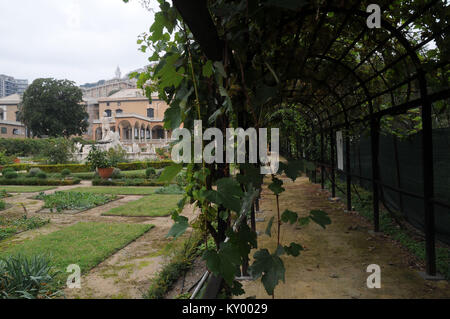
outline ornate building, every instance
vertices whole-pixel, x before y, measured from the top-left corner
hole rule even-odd
[[[157,96],[152,97],[152,102],[145,96],[140,89],[124,89],[108,97],[98,99],[98,107],[91,103],[90,112],[91,121],[92,125],[89,138],[95,140],[102,140],[102,124],[105,120],[109,123],[111,131],[119,133],[121,142],[125,145],[130,145],[137,144],[142,147],[149,145],[162,146],[166,146],[172,134],[163,128],[163,122],[164,114],[168,106],[164,101],[159,100]]]

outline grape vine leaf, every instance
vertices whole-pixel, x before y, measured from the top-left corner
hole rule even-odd
[[[288,256],[289,255],[296,257],[300,255],[300,251],[304,250],[302,246],[294,242],[289,245],[291,246],[284,246],[284,250]]]
[[[267,249],[263,249],[258,251],[254,255],[254,262],[249,270],[254,278],[258,278],[262,276],[262,282],[266,291],[269,295],[273,295],[276,286],[280,280],[285,281],[285,268],[283,262],[277,254],[270,254]]]
[[[173,226],[171,228],[169,232],[166,236],[166,238],[173,237],[176,239],[184,233],[189,226],[188,220],[189,219],[183,216],[178,216],[175,220],[175,222]]]
[[[287,209],[282,213],[281,220],[286,223],[288,222],[291,224],[295,224],[293,223],[297,222],[298,216],[298,214]]]
[[[176,165],[172,165],[165,168],[158,180],[158,181],[163,182],[170,182],[176,177],[178,173],[182,170],[183,166],[182,164],[174,164]]]
[[[279,179],[274,177],[272,180],[272,182],[269,186],[268,188],[276,195],[278,195],[285,191],[285,189],[281,186],[283,185],[283,181]]]
[[[323,211],[319,210],[312,210],[310,213],[310,219],[325,229],[326,227],[326,225],[330,225],[331,224],[331,220],[327,213]]]
[[[274,219],[274,217],[272,217],[269,221],[269,222],[266,228],[265,233],[266,234],[271,237],[271,231]]]

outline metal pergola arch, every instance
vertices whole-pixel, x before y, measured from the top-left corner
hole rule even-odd
[[[374,229],[378,232],[378,188],[380,184],[378,166],[378,153],[379,121],[383,116],[401,114],[411,109],[421,107],[422,131],[423,192],[425,223],[427,274],[436,275],[435,253],[434,204],[440,204],[434,198],[432,131],[432,102],[450,98],[450,89],[444,89],[438,92],[429,93],[428,88],[427,74],[440,67],[448,67],[450,61],[444,61],[434,64],[434,69],[426,70],[418,52],[439,36],[448,34],[449,26],[440,29],[419,43],[412,43],[402,32],[438,4],[439,0],[428,1],[419,9],[415,8],[407,19],[397,26],[385,18],[381,18],[382,32],[389,33],[379,41],[375,36],[371,41],[375,43],[375,47],[370,46],[370,51],[356,63],[346,59],[353,49],[365,43],[364,37],[370,30],[364,27],[368,13],[359,9],[365,1],[357,0],[349,8],[339,7],[327,0],[321,9],[319,19],[310,19],[315,25],[311,34],[302,34],[301,29],[307,18],[318,14],[314,8],[301,8],[291,20],[301,20],[298,33],[293,37],[294,43],[289,42],[289,48],[302,42],[307,43],[306,54],[300,61],[301,65],[299,77],[291,80],[293,84],[291,90],[287,90],[288,98],[287,104],[296,105],[294,109],[311,119],[316,118],[320,125],[312,130],[321,135],[323,155],[323,134],[329,133],[331,138],[335,131],[341,128],[349,129],[362,123],[370,123],[372,146],[372,179],[374,195]],[[203,17],[196,16],[192,22],[193,9],[181,0],[173,1],[193,33],[196,39],[205,39],[204,33],[212,31],[217,35],[217,31],[209,23],[211,17],[203,11]],[[328,13],[333,13],[341,17],[339,25],[332,31],[337,31],[321,53],[315,53],[316,35],[320,33],[328,18]],[[345,68],[348,74],[338,78],[336,72],[331,72],[327,78],[320,80],[307,74],[313,74],[325,65],[324,61],[339,68]],[[394,71],[399,62],[404,65],[406,72],[397,83],[390,85],[390,79],[384,75],[388,71]],[[325,88],[328,93],[321,96],[316,90],[306,92],[312,85],[296,90],[298,81],[321,82],[321,88]],[[383,54],[383,48],[391,41],[405,52],[394,49],[396,53],[393,60],[387,61],[376,54]],[[351,42],[341,52],[334,52],[333,47],[342,35]],[[352,18],[363,27],[361,31],[355,32],[344,30]],[[396,105],[395,96],[404,85],[408,88],[405,100]],[[208,57],[217,60],[218,55],[217,50],[212,50],[199,40],[201,46]],[[373,91],[370,86],[371,80],[380,80],[386,88]],[[387,108],[377,104],[377,99],[389,95],[391,105]],[[359,83],[351,88],[346,81],[350,75]],[[202,30],[193,26],[203,19],[208,22]],[[411,88],[418,86],[418,97],[412,97]],[[354,98],[356,102],[351,105],[345,104],[345,98]],[[304,100],[306,96],[311,97],[316,106],[314,107]],[[225,43],[217,36],[210,43]],[[350,118],[350,112],[364,115],[357,118]],[[207,8],[207,0],[201,0],[199,6]],[[385,63],[380,70],[374,67],[380,62]],[[357,72],[364,67],[369,67],[371,71]],[[310,60],[315,60],[312,68],[307,67]],[[378,61],[370,61],[374,56],[378,57]],[[366,96],[359,100],[361,91]],[[363,109],[368,106],[368,113]],[[348,153],[346,164],[348,170]]]

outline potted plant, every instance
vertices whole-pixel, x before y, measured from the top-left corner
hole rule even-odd
[[[114,170],[113,164],[110,160],[108,156],[107,152],[100,150],[94,146],[89,153],[87,157],[87,163],[92,169],[97,171],[101,178],[106,179],[110,178]]]

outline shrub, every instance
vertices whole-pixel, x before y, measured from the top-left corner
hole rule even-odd
[[[4,168],[2,171],[2,174],[4,177],[6,173],[7,174],[9,172],[16,172],[16,170],[10,167],[6,167],[8,168]]]
[[[13,171],[8,171],[5,173],[3,173],[3,176],[7,179],[15,179],[19,177],[17,176],[19,176],[17,172]]]
[[[72,141],[63,137],[59,138],[51,139],[47,146],[43,149],[42,153],[48,160],[50,164],[62,164],[67,163],[71,160],[72,154],[74,151],[74,145]]]
[[[40,179],[45,179],[47,178],[47,174],[44,172],[40,172],[35,176]]]
[[[19,177],[21,178],[10,179],[4,178],[0,178],[0,185],[18,185],[41,186],[62,186],[75,185],[80,183],[82,181],[79,179],[72,179],[62,180],[56,179],[58,180],[52,179],[40,179],[35,177],[31,178]]]
[[[0,165],[4,165],[13,163],[13,159],[11,157],[6,155],[6,151],[2,150],[4,151],[0,151]]]
[[[121,170],[117,168],[114,168],[114,170],[111,176],[111,178],[115,179],[119,179],[122,178]]]
[[[6,203],[2,200],[0,200],[0,210],[4,210],[6,207]]]
[[[154,177],[156,174],[156,170],[152,167],[150,167],[146,169],[146,176],[148,179]]]
[[[35,177],[40,173],[43,171],[39,168],[35,167],[33,169],[32,167],[29,171],[27,176],[30,177]]]
[[[71,175],[71,171],[68,169],[64,169],[61,171],[61,175],[64,177],[70,176]]]
[[[107,155],[111,165],[115,167],[118,163],[124,163],[128,162],[126,150],[119,146],[118,146],[114,148],[111,148],[108,150]]]
[[[123,180],[106,180],[97,178],[92,181],[92,185],[95,186],[164,186],[166,182],[160,182],[152,180],[139,179]]]
[[[184,194],[185,192],[179,185],[175,184],[171,184],[158,189],[153,193],[158,194]]]
[[[49,287],[57,274],[57,272],[53,270],[50,260],[45,256],[37,255],[30,257],[19,256],[10,256],[0,259],[0,298],[5,299],[14,299],[21,298],[26,299],[49,298],[53,297],[56,294],[49,292]]]

